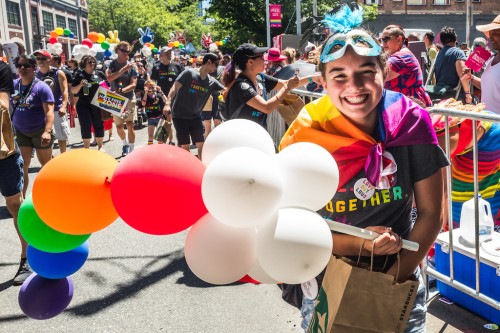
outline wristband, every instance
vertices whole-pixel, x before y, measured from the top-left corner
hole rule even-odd
[[[308,78],[309,83],[313,83],[312,77],[310,75]]]
[[[471,93],[469,92],[465,92],[465,95],[471,95]]]

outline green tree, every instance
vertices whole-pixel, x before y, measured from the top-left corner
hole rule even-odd
[[[204,18],[197,15],[198,11],[197,6],[197,0],[144,0],[140,1],[134,0],[89,0],[89,21],[91,31],[101,32],[107,35],[107,31],[116,30],[119,32],[119,39],[131,42],[139,39],[140,35],[136,29],[141,28],[150,27],[154,33],[155,37],[153,43],[156,46],[166,45],[170,37],[170,32],[186,30],[186,40],[191,40],[196,47],[200,48],[200,39],[202,32],[207,32],[211,28],[203,24]],[[141,46],[139,44],[133,49],[137,49]]]

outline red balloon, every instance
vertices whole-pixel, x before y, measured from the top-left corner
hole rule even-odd
[[[93,44],[92,40],[91,40],[87,38],[86,38],[82,40],[82,45],[86,45],[90,48],[92,48]]]
[[[207,213],[201,194],[201,185],[205,167],[200,160],[186,150],[170,145],[150,145],[135,150],[120,162],[113,175],[111,182],[111,195],[114,206],[120,217],[133,228],[148,234],[159,235],[164,235],[176,233],[186,229],[191,226]]]
[[[54,44],[58,42],[57,38],[50,38],[49,41],[50,44]]]

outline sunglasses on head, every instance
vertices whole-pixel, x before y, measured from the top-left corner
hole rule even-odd
[[[327,63],[339,59],[344,55],[348,45],[350,45],[357,54],[363,56],[378,56],[381,52],[381,48],[375,40],[367,33],[361,30],[353,30],[345,34],[337,34],[332,36],[327,42],[320,57],[320,61],[323,63]]]
[[[19,63],[14,66],[17,68],[29,68],[33,67],[32,65],[28,63],[22,64]]]

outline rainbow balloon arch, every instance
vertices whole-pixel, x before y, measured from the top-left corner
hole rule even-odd
[[[187,264],[194,274],[206,282],[219,285],[232,283],[247,276],[261,283],[303,283],[317,276],[326,266],[330,258],[333,245],[330,228],[323,218],[315,212],[329,203],[336,191],[339,179],[337,164],[331,155],[321,147],[311,143],[296,143],[276,154],[271,136],[259,125],[249,120],[231,120],[216,127],[205,142],[202,161],[187,151],[171,145],[150,145],[135,150],[119,163],[107,153],[88,149],[72,150],[58,156],[45,165],[34,180],[32,195],[27,197],[19,210],[19,230],[29,244],[27,255],[28,261],[34,272],[23,284],[19,293],[19,304],[22,311],[31,318],[42,320],[57,316],[69,305],[73,297],[74,287],[70,277],[85,264],[89,250],[87,241],[92,234],[106,228],[119,217],[132,228],[151,235],[171,235],[188,229],[184,249]],[[130,205],[130,192],[136,200],[147,199],[148,205],[162,210],[138,210],[143,205]],[[159,188],[175,194],[165,201],[161,195],[150,195]],[[69,197],[73,199],[62,205],[53,197]]]

